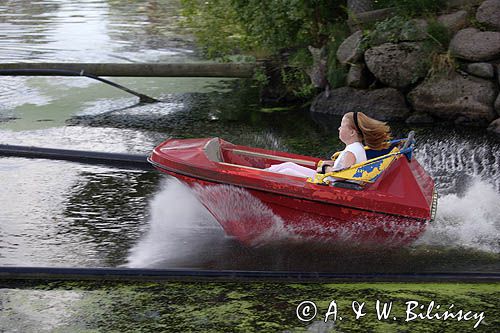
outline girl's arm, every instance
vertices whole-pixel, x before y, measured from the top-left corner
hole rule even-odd
[[[351,152],[347,151],[342,157],[342,160],[339,161],[339,165],[337,165],[334,171],[333,167],[328,167],[326,168],[326,172],[330,172],[347,168],[355,164],[356,160],[355,155]]]

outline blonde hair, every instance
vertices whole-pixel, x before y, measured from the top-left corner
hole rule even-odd
[[[389,144],[388,142],[392,137],[390,132],[390,128],[385,122],[379,121],[368,116],[361,112],[357,112],[357,116],[358,128],[356,126],[354,120],[354,113],[349,111],[346,115],[351,123],[352,127],[361,135],[364,142],[370,149],[378,150],[388,148]]]

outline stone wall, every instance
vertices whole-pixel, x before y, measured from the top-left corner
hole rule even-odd
[[[342,43],[337,52],[337,60],[349,68],[345,87],[331,90],[326,90],[316,97],[310,111],[340,115],[350,111],[362,111],[383,120],[404,120],[409,123],[450,122],[462,125],[485,127],[500,139],[500,0],[472,1],[463,1],[463,7],[451,6],[452,10],[437,17],[436,21],[447,29],[451,37],[448,48],[432,53],[424,47],[425,40],[433,37],[426,31],[430,23],[422,19],[414,20],[412,33],[405,35],[403,29],[398,36],[378,36],[378,42],[370,44],[368,48],[362,44],[366,34],[356,31]]]

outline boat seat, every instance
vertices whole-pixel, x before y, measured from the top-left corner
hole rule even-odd
[[[400,143],[392,143],[388,148],[379,150],[367,149],[365,151],[367,159],[368,160],[370,160],[377,157],[385,155],[391,152],[393,148],[399,144]]]
[[[334,180],[330,185],[335,187],[347,189],[356,190],[363,190],[364,188],[361,184],[354,182],[353,182],[346,180]]]
[[[220,146],[220,142],[218,137],[215,137],[208,141],[205,145],[203,149],[204,149],[205,154],[210,161],[217,162],[224,162],[222,156]]]

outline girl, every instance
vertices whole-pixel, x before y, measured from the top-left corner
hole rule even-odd
[[[325,161],[323,165],[331,165],[326,167],[325,172],[329,172],[342,169],[347,168],[355,164],[363,162],[367,160],[366,154],[364,149],[363,142],[371,149],[378,150],[383,149],[388,147],[388,142],[391,138],[390,131],[390,127],[385,123],[374,119],[361,112],[349,112],[343,116],[339,130],[339,139],[347,146],[339,155],[335,161]],[[291,162],[286,162],[281,164],[273,165],[265,170],[300,177],[314,177],[317,171]]]

